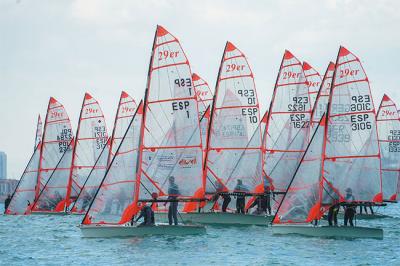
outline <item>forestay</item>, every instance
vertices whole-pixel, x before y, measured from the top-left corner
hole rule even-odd
[[[252,71],[244,54],[230,42],[227,42],[225,48],[221,61],[217,82],[214,102],[212,113],[206,161],[207,187],[206,186],[207,193],[240,191],[245,190],[249,192],[255,192],[256,187],[263,183],[262,178],[262,149],[261,130],[258,126],[260,122],[260,116],[258,99]],[[241,180],[243,185],[236,186],[239,184],[238,180]]]
[[[319,220],[322,216],[321,210],[322,186],[321,171],[322,173],[322,162],[324,146],[325,128],[325,116],[320,119],[321,123],[317,126],[315,131],[300,163],[297,168],[295,173],[284,196],[273,220],[273,224],[288,223],[309,223],[316,219]]]
[[[345,48],[340,46],[340,48],[335,66],[335,73],[333,78],[330,99],[330,104],[328,112],[328,139],[326,144],[326,148],[324,166],[324,177],[328,188],[336,193],[341,201],[378,202],[382,202],[382,192],[380,168],[380,154],[377,133],[375,110],[370,90],[368,79],[359,59]],[[346,194],[351,190],[352,196]]]
[[[309,140],[309,129],[311,110],[307,84],[301,63],[291,52],[285,51],[281,64],[274,90],[269,112],[269,116],[264,138],[266,150],[266,156],[264,168],[267,178],[271,179],[275,191],[281,192],[285,192],[298,164],[299,164]]]
[[[377,121],[379,141],[381,154],[382,174],[382,182],[383,200],[390,201],[397,201],[397,190],[400,174],[400,119],[394,102],[385,94],[382,99],[377,115]]]
[[[136,174],[139,150],[139,144],[143,110],[142,101],[137,108],[136,112],[132,118],[125,133],[123,134],[115,153],[108,167],[105,175],[83,220],[82,224],[122,224],[129,221],[137,210],[137,197],[139,181]]]
[[[38,198],[39,194],[49,179],[56,167],[59,163],[61,158],[68,149],[70,143],[73,137],[70,121],[64,106],[51,96],[49,103],[45,121],[39,164],[39,170],[35,195],[36,199]],[[69,171],[70,166],[64,171]]]
[[[309,95],[311,107],[312,110],[316,101],[318,92],[320,88],[322,79],[321,78],[320,74],[308,63],[307,62],[303,62],[303,70],[305,75],[306,81],[309,91]]]
[[[141,186],[140,193],[140,199],[151,199],[151,193],[157,193],[160,197],[167,196],[177,196],[189,198],[204,198],[202,167],[202,147],[198,114],[197,99],[193,85],[189,62],[177,38],[162,27],[158,25],[154,41],[149,69],[148,83],[145,98],[144,122],[142,126],[140,163],[139,170]],[[170,185],[178,186],[178,195],[168,195]],[[172,180],[171,175],[174,179],[174,185]]]
[[[314,106],[312,110],[311,121],[311,134],[309,135],[312,135],[317,126],[318,126],[321,119],[325,113],[326,115],[329,98],[333,75],[334,74],[335,66],[333,62],[330,62],[328,66],[324,76],[319,90],[317,96]]]

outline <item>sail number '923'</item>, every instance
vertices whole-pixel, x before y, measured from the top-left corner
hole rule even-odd
[[[190,104],[190,102],[186,100],[182,101],[173,101],[172,104],[172,110],[175,111],[186,111],[187,118],[190,118],[189,108]]]
[[[297,97],[292,97],[292,103],[288,104],[288,111],[306,111],[306,108],[309,102],[309,100],[308,96],[295,96]]]
[[[256,102],[255,93],[253,89],[239,89],[237,92],[238,95],[247,99],[247,104],[256,104]]]

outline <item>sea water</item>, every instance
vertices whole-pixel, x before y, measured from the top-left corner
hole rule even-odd
[[[82,216],[45,216],[34,215],[28,216],[0,216],[0,265],[7,265],[148,265],[295,265],[400,265],[400,204],[392,204],[388,207],[379,209],[379,212],[391,216],[391,218],[357,221],[357,225],[384,228],[384,240],[366,239],[337,239],[317,238],[298,236],[273,236],[269,227],[251,226],[208,226],[206,235],[176,237],[166,236],[135,237],[129,238],[97,239],[83,238],[77,226],[80,222]]]

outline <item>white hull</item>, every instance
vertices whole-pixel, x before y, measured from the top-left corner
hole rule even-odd
[[[383,239],[383,230],[378,228],[357,227],[343,226],[339,227],[321,226],[299,225],[272,225],[272,231],[274,235],[298,234],[300,235],[316,237],[327,237],[350,238],[370,238]]]
[[[145,226],[136,226],[114,225],[82,225],[79,226],[84,237],[95,238],[122,237],[144,236],[149,235],[188,235],[205,234],[206,230],[204,226],[196,225],[180,225],[174,226],[167,225]]]
[[[178,220],[188,223],[212,224],[217,225],[219,224],[224,225],[254,225],[267,226],[272,220],[273,216],[269,216],[248,214],[243,214],[216,212],[201,212],[199,213],[182,213],[178,214]],[[156,221],[168,222],[168,214],[165,212],[156,212],[155,217]]]

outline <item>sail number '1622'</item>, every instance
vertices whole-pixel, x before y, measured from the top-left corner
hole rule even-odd
[[[306,115],[304,114],[290,114],[290,118],[291,124],[292,124],[294,128],[308,128],[309,126],[309,122],[306,118]]]
[[[288,105],[288,110],[291,111],[306,111],[306,106],[309,102],[309,98],[306,96],[297,96],[292,98],[293,103],[289,104]]]

